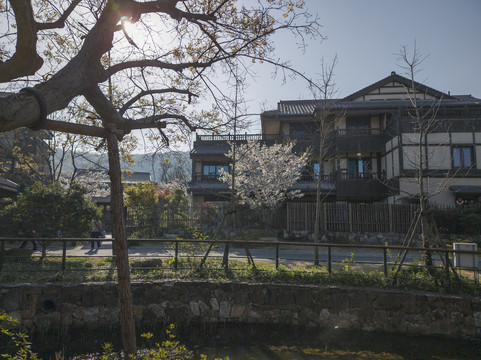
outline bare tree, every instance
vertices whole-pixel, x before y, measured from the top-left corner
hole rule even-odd
[[[409,196],[414,196],[419,204],[419,223],[423,249],[428,249],[434,245],[433,233],[431,229],[433,225],[429,210],[429,199],[443,192],[449,185],[457,170],[450,169],[452,157],[450,151],[449,140],[445,139],[443,144],[442,136],[438,136],[434,144],[428,138],[433,135],[448,134],[450,124],[440,119],[438,114],[443,98],[442,93],[434,97],[426,93],[426,89],[414,80],[421,70],[420,66],[426,58],[415,45],[411,54],[407,46],[402,46],[398,55],[401,62],[401,68],[405,70],[410,80],[410,86],[405,86],[408,103],[405,111],[409,122],[401,125],[407,128],[402,131],[411,133],[412,137],[409,141],[411,146],[403,145],[404,169],[411,168],[413,173],[412,181],[417,190],[417,194],[408,193]],[[422,256],[427,267],[431,267],[433,263],[431,251],[425,251]],[[439,171],[439,165],[444,166],[445,170]]]
[[[321,216],[321,209],[323,201],[328,197],[331,191],[328,185],[335,181],[335,164],[338,154],[335,148],[335,140],[332,135],[344,114],[341,110],[333,108],[338,90],[334,78],[334,70],[338,60],[336,55],[331,63],[325,63],[323,58],[321,65],[321,73],[318,87],[312,90],[316,98],[320,99],[319,104],[315,113],[314,120],[319,133],[318,152],[316,155],[317,167],[314,171],[316,182],[316,201],[314,231],[314,242],[320,242]],[[319,265],[319,248],[315,246],[315,265]],[[332,169],[325,169],[328,165]]]
[[[289,63],[278,60],[275,56],[271,35],[281,30],[290,32],[299,38],[302,46],[306,36],[320,36],[317,17],[312,17],[302,1],[294,3],[289,0],[259,0],[238,5],[235,0],[155,0],[144,2],[129,0],[85,1],[42,0],[34,2],[27,0],[12,0],[0,3],[0,16],[3,24],[0,48],[0,82],[5,83],[10,93],[0,97],[0,132],[23,127],[30,127],[100,138],[96,148],[108,150],[114,234],[121,310],[122,338],[125,354],[136,353],[136,345],[126,237],[123,216],[122,188],[120,172],[119,141],[125,142],[133,130],[155,129],[155,136],[168,142],[180,134],[198,129],[220,129],[228,124],[232,101],[225,93],[225,80],[217,74],[231,71],[234,61],[245,69],[244,74],[249,75],[248,64],[261,61],[273,65],[281,72],[290,71],[308,80],[306,76],[290,67]],[[82,122],[49,120],[48,115],[73,105],[84,115]],[[211,109],[202,108],[198,99],[202,96],[215,105]]]

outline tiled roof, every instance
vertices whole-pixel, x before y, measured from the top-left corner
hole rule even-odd
[[[318,100],[298,100],[296,101],[280,101],[278,104],[278,110],[281,114],[290,115],[311,115],[316,107],[322,104],[322,101]]]
[[[0,188],[4,189],[5,190],[14,191],[14,193],[17,189],[17,185],[18,186],[15,182],[9,180],[2,177],[0,177]]]
[[[481,194],[481,186],[465,185],[453,185],[449,187],[455,194],[472,194],[476,195],[477,194]]]
[[[394,81],[400,83],[410,86],[410,80],[393,72],[391,75],[360,90],[342,99],[332,99],[328,100],[330,109],[335,110],[364,109],[377,109],[382,108],[387,109],[391,108],[410,107],[409,100],[381,100],[353,101],[361,96],[367,94],[374,89]],[[326,101],[313,99],[311,100],[303,100],[279,101],[277,110],[266,111],[261,114],[264,117],[287,116],[310,117],[315,110],[321,109],[324,105]],[[481,99],[476,98],[471,95],[453,95],[444,93],[419,83],[415,83],[417,90],[430,95],[438,99],[435,104],[447,107],[452,107],[468,105],[477,105],[481,106]],[[433,100],[425,100],[418,103],[421,106],[433,106]]]
[[[282,101],[278,103],[278,110],[265,111],[262,115],[268,117],[277,116],[308,116],[312,115],[313,111],[321,109],[324,102],[320,100],[301,100],[297,101]],[[331,99],[329,106],[331,110],[367,109],[390,108],[409,107],[411,103],[407,100],[382,100],[360,101],[347,101],[343,99]],[[434,104],[449,107],[453,106],[476,105],[481,105],[481,100],[470,95],[451,95],[450,99],[435,100]],[[433,100],[418,101],[418,106],[433,106]]]
[[[407,100],[382,100],[360,101],[347,101],[341,100],[330,105],[332,109],[360,109],[383,108],[389,108],[410,107],[411,103]],[[418,101],[418,106],[429,106],[436,105],[449,107],[453,106],[476,105],[481,105],[481,99],[477,99],[469,95],[455,96],[457,97],[452,96],[453,99],[429,100],[424,100]],[[319,107],[315,109],[321,109]]]

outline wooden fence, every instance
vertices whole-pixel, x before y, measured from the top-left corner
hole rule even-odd
[[[326,202],[321,204],[320,223],[320,231],[333,232],[384,233],[407,233],[419,207],[419,205],[339,203]],[[164,232],[181,228],[193,228],[203,231],[210,231],[216,229],[222,221],[224,214],[228,209],[228,204],[217,204],[211,206],[175,208],[165,205],[147,212],[151,215],[146,217],[146,211],[141,211],[134,209],[129,209],[126,213],[127,226],[131,233],[139,230],[149,236],[159,235],[158,231]],[[240,228],[247,230],[265,230],[268,226],[270,230],[306,231],[312,233],[314,229],[316,204],[312,202],[292,202],[277,211],[274,215],[270,224],[264,223],[259,212],[244,208],[239,208],[230,219],[230,227],[234,231]],[[432,210],[449,210],[454,208],[431,205]]]
[[[320,215],[320,230],[332,232],[352,232],[397,233],[407,233],[419,207],[418,205],[382,204],[332,203],[322,203]],[[303,231],[314,232],[316,204],[304,202],[287,203],[287,220],[286,228],[290,231]]]
[[[149,236],[157,236],[169,231],[177,231],[180,229],[195,229],[203,231],[211,231],[217,229],[229,208],[229,203],[194,207],[191,206],[173,207],[169,204],[163,204],[153,208],[126,209],[126,224],[128,233],[131,234],[135,232]],[[270,224],[266,224],[258,211],[254,211],[246,207],[239,207],[233,214],[224,220],[224,228],[227,228],[227,220],[233,232],[241,229],[254,229],[263,230],[267,228],[271,230],[276,230],[285,229],[286,219],[286,209],[282,208],[275,212],[270,219]]]

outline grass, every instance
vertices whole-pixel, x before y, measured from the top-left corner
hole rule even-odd
[[[386,277],[379,267],[358,265],[351,259],[335,265],[330,275],[325,266],[316,267],[302,263],[292,264],[288,266],[280,265],[277,270],[272,262],[256,262],[256,269],[241,261],[230,260],[228,270],[222,266],[221,259],[209,259],[203,268],[199,269],[199,258],[188,257],[179,259],[177,271],[174,267],[174,258],[131,258],[131,278],[135,281],[145,281],[173,279],[178,280],[193,280],[223,282],[255,282],[354,286],[362,286],[408,290],[416,290],[447,293],[481,295],[481,285],[468,277],[457,278],[452,272],[448,275],[439,268],[430,271],[417,267],[404,267],[394,279],[392,271]],[[67,258],[65,272],[61,272],[61,258],[48,256],[43,259],[36,255],[29,258],[17,259],[5,259],[0,277],[0,283],[44,283],[48,282],[59,283],[101,282],[116,281],[116,266],[112,257]]]

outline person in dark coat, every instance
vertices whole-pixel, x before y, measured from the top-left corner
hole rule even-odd
[[[93,238],[98,239],[102,237],[102,225],[101,221],[97,220],[93,220],[91,223],[91,228],[90,237]],[[91,250],[95,250],[95,243],[96,241],[98,250],[101,246],[101,241],[99,240],[92,240],[91,243]]]

